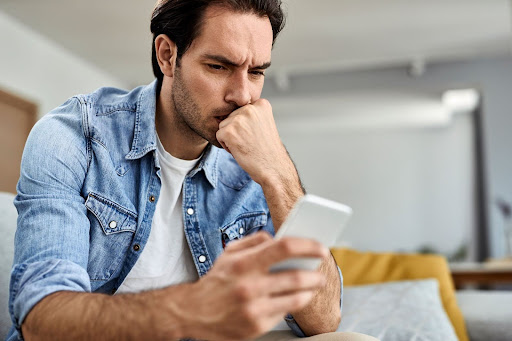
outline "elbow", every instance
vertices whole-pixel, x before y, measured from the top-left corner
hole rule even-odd
[[[339,310],[338,313],[337,313],[334,321],[333,328],[332,332],[335,332],[339,328],[341,321],[342,318],[341,313]]]
[[[321,322],[323,323],[317,323],[315,327],[308,330],[305,334],[308,336],[312,336],[325,333],[336,332],[341,322],[341,314],[338,310],[338,313],[333,313],[329,319],[325,319]]]
[[[337,314],[333,314],[333,316],[329,324],[325,326],[324,331],[321,332],[323,333],[336,332],[341,322],[341,314],[339,311]]]
[[[335,310],[331,316],[331,318],[323,327],[321,333],[323,333],[336,332],[341,322],[341,312],[339,309]]]

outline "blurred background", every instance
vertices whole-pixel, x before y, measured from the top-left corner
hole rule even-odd
[[[512,55],[511,2],[507,0],[286,0],[288,22],[274,48],[272,66],[267,75],[263,96],[271,101],[282,139],[296,163],[307,191],[353,206],[355,216],[337,243],[371,251],[441,252],[452,260],[480,260],[510,256],[510,204],[512,200],[512,112]],[[2,160],[0,190],[14,192],[18,175],[22,148],[30,128],[37,119],[75,94],[90,92],[101,86],[113,86],[128,89],[153,81],[150,63],[151,39],[149,24],[154,0],[134,1],[0,0],[0,153]]]

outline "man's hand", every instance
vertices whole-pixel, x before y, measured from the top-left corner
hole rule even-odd
[[[217,140],[234,157],[237,162],[250,176],[256,182],[261,185],[270,210],[274,227],[277,231],[295,203],[304,193],[297,171],[285,148],[280,139],[274,119],[270,103],[264,99],[260,99],[251,104],[246,105],[232,112],[225,120],[220,123],[217,133]]]
[[[318,271],[309,271],[295,270],[270,274],[269,269],[273,264],[291,257],[326,257],[329,251],[315,241],[296,238],[285,238],[275,241],[269,234],[261,232],[227,245],[225,252],[219,257],[210,271],[195,284],[188,297],[183,297],[183,302],[173,302],[183,320],[192,324],[183,329],[195,331],[193,335],[182,335],[186,337],[213,340],[227,339],[238,340],[255,338],[266,332],[276,325],[288,312],[303,309],[310,301],[316,292],[326,284],[325,276]]]
[[[219,125],[217,140],[235,159],[238,163],[251,177],[254,181],[261,185],[271,214],[274,228],[277,232],[293,206],[304,193],[300,179],[293,163],[280,139],[275,123],[270,103],[264,99],[259,99],[252,104],[248,104],[234,111],[223,121]],[[307,335],[329,332],[335,330],[340,321],[339,298],[341,290],[341,284],[335,262],[330,255],[325,257],[320,270],[326,276],[328,284],[321,290],[316,291],[315,296],[306,307],[293,310],[289,310]]]
[[[217,133],[217,139],[224,149],[231,153],[241,167],[250,175],[253,180],[261,185],[267,182],[277,181],[291,177],[297,177],[295,168],[279,136],[272,112],[272,108],[269,102],[264,99],[260,99],[251,104],[246,105],[234,111],[224,120],[219,125],[219,129]]]

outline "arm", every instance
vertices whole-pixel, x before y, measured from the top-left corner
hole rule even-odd
[[[272,109],[268,101],[261,99],[251,105],[247,105],[235,111],[226,119],[220,123],[217,138],[223,147],[230,152],[242,168],[250,175],[253,180],[261,185],[276,229],[277,231],[295,203],[304,193],[297,171],[284,146],[281,141],[273,118]],[[341,319],[341,313],[339,305],[341,292],[341,281],[334,259],[330,255],[325,257],[319,270],[327,279],[327,285],[316,293],[314,298],[305,309],[294,311],[293,316],[306,334],[310,335],[335,331]]]
[[[169,292],[165,289],[147,292],[139,294],[131,294],[111,296],[100,294],[62,291],[56,292],[44,298],[29,313],[22,326],[23,338],[28,341],[35,340],[140,340],[146,339],[157,340],[164,339],[164,335],[169,339],[179,339],[179,331],[178,327],[165,319],[176,322],[178,318],[172,316],[172,311],[166,311],[165,300],[171,300],[187,291],[186,286],[180,286]],[[164,312],[168,313],[164,318]]]
[[[72,100],[38,123],[31,133],[25,148],[15,203],[19,213],[15,245],[15,256],[10,288],[9,309],[18,333],[23,333],[26,340],[124,340],[190,338],[214,340],[221,339],[245,339],[258,337],[277,323],[287,311],[300,310],[311,300],[315,291],[324,285],[325,278],[318,272],[298,271],[271,275],[268,270],[271,265],[289,257],[326,257],[326,251],[317,243],[306,240],[274,240],[266,233],[255,234],[237,243],[231,243],[217,260],[211,270],[197,282],[138,294],[114,296],[92,293],[87,269],[89,252],[89,222],[81,189],[87,170],[87,149],[78,100]],[[254,259],[260,259],[258,266],[254,266]]]
[[[317,243],[302,239],[283,239],[275,242],[267,233],[259,233],[230,244],[208,273],[197,282],[140,293],[109,296],[101,294],[66,292],[56,292],[43,299],[31,310],[22,327],[25,340],[163,340],[189,338],[215,340],[231,339],[238,340],[258,337],[276,324],[287,311],[302,308],[311,300],[316,290],[325,284],[323,276],[317,273],[306,271],[297,271],[270,275],[268,268],[273,264],[290,257],[325,257],[325,250]],[[253,258],[261,259],[255,268]],[[295,246],[300,245],[300,252]]]

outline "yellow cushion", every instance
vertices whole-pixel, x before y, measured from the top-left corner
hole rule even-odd
[[[370,284],[393,281],[432,278],[436,278],[439,283],[441,300],[460,341],[469,341],[463,316],[457,304],[454,286],[448,266],[445,258],[438,255],[405,254],[360,252],[349,249],[339,249],[335,248],[330,250],[342,272],[345,286]]]

